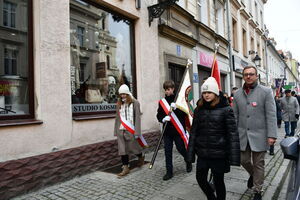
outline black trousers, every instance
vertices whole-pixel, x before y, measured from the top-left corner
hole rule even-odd
[[[226,198],[226,190],[224,180],[224,173],[218,173],[214,172],[213,175],[213,179],[216,190],[217,197],[215,197],[213,189],[211,187],[208,182],[207,177],[208,179],[208,174],[209,168],[198,168],[198,166],[197,165],[196,174],[196,179],[200,187],[205,194],[207,196],[208,200],[225,200]]]
[[[173,172],[172,156],[173,146],[173,142],[175,142],[176,147],[178,151],[184,158],[186,161],[187,152],[183,141],[178,133],[173,133],[175,134],[165,134],[164,137],[164,145],[165,155],[166,167],[167,173],[172,174]]]

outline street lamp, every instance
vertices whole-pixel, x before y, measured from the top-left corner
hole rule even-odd
[[[261,62],[261,59],[258,55],[257,53],[253,60],[253,62],[254,62],[256,67],[259,67]]]

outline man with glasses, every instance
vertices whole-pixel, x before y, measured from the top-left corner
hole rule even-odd
[[[246,170],[250,176],[247,183],[248,188],[252,188],[255,193],[253,200],[262,200],[262,189],[264,180],[265,154],[268,148],[268,145],[272,145],[276,142],[277,134],[276,106],[271,89],[258,84],[258,76],[257,69],[253,66],[248,66],[243,69],[243,79],[245,82],[242,88],[236,91],[233,102],[233,109],[236,117],[240,140],[241,156],[241,164]]]

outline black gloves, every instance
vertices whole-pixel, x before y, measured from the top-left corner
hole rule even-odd
[[[298,120],[299,118],[299,114],[295,114],[296,119]]]

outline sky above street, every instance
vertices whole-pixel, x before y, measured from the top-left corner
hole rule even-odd
[[[281,49],[285,51],[289,50],[292,54],[293,58],[294,58],[300,62],[300,0],[268,0],[264,8],[265,23],[270,32],[268,37],[273,37],[277,43],[276,49],[279,50]]]

